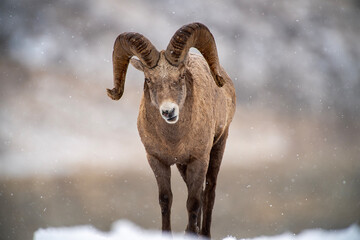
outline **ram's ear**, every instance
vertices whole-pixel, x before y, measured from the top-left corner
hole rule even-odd
[[[130,61],[133,66],[134,67],[140,71],[144,72],[143,71],[144,67],[141,61],[137,59],[133,58],[132,57]]]

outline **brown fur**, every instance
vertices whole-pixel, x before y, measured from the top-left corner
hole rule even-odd
[[[216,180],[224,150],[229,126],[235,112],[235,91],[231,80],[224,70],[220,71],[226,82],[223,87],[219,88],[214,81],[207,63],[201,55],[190,54],[186,62],[185,67],[186,99],[180,111],[179,121],[175,124],[167,124],[162,118],[157,108],[151,101],[149,86],[145,83],[138,119],[138,131],[146,150],[149,163],[155,174],[159,188],[159,200],[162,211],[163,223],[162,229],[170,232],[170,212],[172,197],[170,182],[170,166],[176,164],[187,185],[189,194],[187,204],[189,219],[187,231],[195,233],[199,231],[200,214],[202,202],[203,186],[206,180],[203,208],[204,214],[201,233],[206,236],[210,236],[211,212],[214,204]],[[159,65],[150,71],[144,70],[145,76],[154,79],[164,79],[160,76],[164,69],[168,69],[170,76],[167,82],[175,81],[180,74],[176,69],[165,61],[160,60]]]
[[[148,39],[138,33],[123,33],[115,40],[113,56],[114,80],[114,88],[107,90],[108,96],[114,100],[119,100],[123,94],[126,72],[130,58],[133,66],[144,72],[145,77],[144,90],[138,118],[138,130],[142,141],[146,149],[148,161],[155,175],[159,190],[159,200],[162,216],[162,230],[171,231],[170,217],[172,198],[170,179],[171,174],[170,166],[176,164],[188,188],[187,208],[189,217],[187,231],[195,234],[200,233],[205,236],[210,237],[211,216],[215,198],[216,182],[224,151],[230,123],[234,115],[236,98],[233,83],[219,63],[214,37],[206,26],[200,23],[193,23],[181,27],[173,36],[166,51],[158,52]],[[202,56],[187,53],[191,47],[195,47],[201,52]],[[131,59],[135,54],[140,60]],[[201,211],[203,211],[203,220],[201,225]]]

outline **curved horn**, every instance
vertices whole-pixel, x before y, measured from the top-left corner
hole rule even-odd
[[[115,41],[114,45],[113,56],[113,67],[114,83],[115,87],[111,90],[107,89],[108,96],[114,100],[119,100],[124,92],[124,87],[126,74],[129,62],[132,56],[137,56],[144,65],[150,68],[152,68],[156,66],[160,57],[159,53],[149,40],[139,33],[134,33],[130,32],[120,34]]]
[[[180,28],[173,36],[169,43],[165,52],[165,56],[169,63],[177,67],[181,62],[183,62],[190,48],[193,47],[197,48],[205,58],[209,66],[214,79],[217,85],[221,87],[225,84],[225,80],[222,77],[220,73],[220,66],[215,41],[213,36],[209,30],[206,26],[200,23],[191,23]]]

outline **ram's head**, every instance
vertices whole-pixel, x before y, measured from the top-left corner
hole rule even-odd
[[[186,99],[186,66],[185,61],[190,48],[193,47],[197,48],[205,58],[210,68],[214,80],[219,87],[223,86],[225,82],[220,73],[220,67],[215,42],[213,36],[205,25],[198,23],[193,23],[184,26],[177,31],[172,38],[166,50],[159,52],[152,44],[149,40],[139,33],[124,33],[119,35],[114,44],[113,59],[114,83],[115,87],[111,90],[107,88],[108,96],[114,100],[119,100],[124,92],[124,86],[127,69],[130,59],[133,66],[139,70],[143,71],[145,76],[145,90],[149,90],[151,103],[159,109],[159,112],[166,122],[170,124],[176,123],[179,118],[180,111]],[[133,56],[137,56],[139,60],[131,59]]]

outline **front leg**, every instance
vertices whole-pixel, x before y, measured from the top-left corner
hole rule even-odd
[[[164,164],[156,158],[148,154],[148,161],[153,171],[156,178],[157,183],[159,192],[159,202],[161,210],[162,218],[162,230],[165,232],[171,232],[171,220],[170,220],[172,200],[173,196],[172,195],[170,177],[171,179],[171,173],[170,166]]]
[[[187,208],[188,212],[188,224],[186,232],[195,234],[199,234],[199,226],[201,215],[202,200],[203,186],[206,174],[208,164],[206,160],[196,159],[187,165],[186,172],[186,182],[188,190]]]

